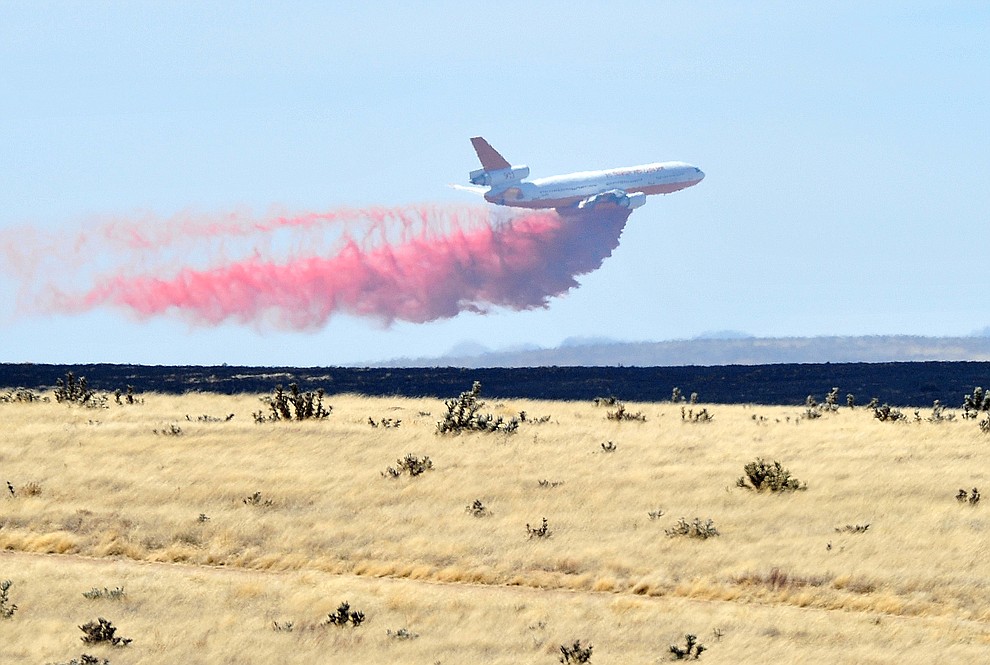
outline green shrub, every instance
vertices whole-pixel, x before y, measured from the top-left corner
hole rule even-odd
[[[409,631],[407,628],[402,627],[395,631],[388,628],[386,632],[388,637],[397,640],[412,640],[418,638],[420,634]]]
[[[789,491],[806,490],[808,486],[791,475],[789,471],[782,466],[780,462],[775,460],[772,464],[767,464],[761,457],[745,465],[744,470],[746,475],[737,479],[737,486],[744,488],[760,491],[780,492]]]
[[[382,476],[388,478],[399,478],[403,473],[407,473],[412,477],[418,476],[433,468],[432,460],[427,456],[420,458],[410,453],[403,458],[397,461],[397,467],[388,467],[386,471],[382,472]]]
[[[627,421],[646,422],[646,416],[640,412],[628,412],[623,404],[619,403],[615,411],[607,412],[606,416],[608,420],[617,421]]]
[[[257,491],[242,500],[243,504],[251,506],[262,507],[271,507],[275,504],[272,499],[263,499],[261,491]],[[199,520],[202,521],[206,521],[210,518],[206,518],[206,520]]]
[[[958,502],[963,503],[967,503],[972,506],[976,506],[980,500],[980,494],[977,488],[975,487],[968,494],[966,490],[961,488],[955,497]]]
[[[673,528],[665,530],[667,537],[688,537],[703,540],[720,535],[711,518],[703,523],[700,518],[696,518],[689,524],[682,516]]]
[[[547,539],[551,537],[552,533],[549,529],[547,519],[542,517],[542,523],[540,527],[531,527],[530,524],[526,523],[526,529],[530,539],[534,538]]]
[[[335,612],[329,613],[326,620],[324,621],[324,625],[332,625],[342,627],[349,624],[355,627],[360,626],[365,619],[365,613],[350,609],[349,603],[345,601],[340,604]]]
[[[82,654],[79,659],[74,658],[64,663],[52,663],[49,665],[110,665],[110,661],[104,658],[102,660],[97,657],[87,654]]]
[[[472,503],[466,507],[466,511],[476,517],[487,517],[492,515],[491,511],[486,507],[480,499],[475,499]]]
[[[82,594],[85,598],[93,600],[100,599],[119,600],[123,599],[125,595],[125,591],[123,587],[117,587],[112,590],[106,587],[101,590],[95,587],[90,590]]]
[[[120,637],[116,635],[117,628],[109,621],[101,617],[95,622],[92,621],[79,627],[85,635],[80,639],[85,643],[107,643],[112,646],[122,647],[131,643],[132,639]]]
[[[507,421],[500,416],[496,418],[490,414],[481,414],[480,410],[484,407],[485,403],[479,399],[481,391],[481,383],[475,380],[470,391],[460,393],[458,398],[445,401],[447,411],[444,415],[443,420],[437,422],[437,433],[442,435],[476,431],[491,433],[500,432],[509,434],[517,432],[520,422],[519,418],[514,417]]]
[[[22,388],[17,388],[0,395],[0,403],[21,403],[48,402],[50,398],[41,395],[31,390]]]
[[[266,416],[261,410],[253,414],[256,423],[294,420],[299,421],[313,419],[325,419],[331,414],[332,407],[323,405],[324,390],[320,388],[315,392],[302,392],[296,383],[291,383],[289,387],[289,394],[285,393],[281,385],[277,385],[271,396],[267,396],[262,400],[268,404],[270,413]]]
[[[702,653],[706,650],[705,646],[698,643],[695,635],[686,633],[685,638],[686,642],[683,648],[673,644],[669,646],[669,652],[673,655],[675,660],[690,659],[698,659]]]
[[[986,391],[981,387],[976,386],[971,394],[964,395],[963,406],[964,413],[962,417],[966,419],[975,418],[979,412],[990,411],[990,392]]]
[[[900,411],[891,407],[886,403],[882,405],[873,407],[874,417],[882,422],[892,422],[903,421],[908,418]]]
[[[593,650],[593,645],[589,644],[586,648],[582,646],[580,640],[575,640],[571,646],[563,645],[560,646],[561,655],[559,658],[559,662],[565,665],[569,665],[573,663],[590,663]]]
[[[12,618],[18,608],[17,605],[10,602],[9,594],[9,590],[12,585],[12,581],[8,579],[0,583],[0,619],[8,619]]]

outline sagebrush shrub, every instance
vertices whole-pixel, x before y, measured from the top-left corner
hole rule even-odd
[[[105,586],[102,590],[98,588],[94,587],[89,591],[85,592],[82,594],[85,598],[93,600],[98,599],[121,600],[126,595],[124,588],[118,586],[111,590]]]
[[[958,502],[963,503],[967,503],[972,506],[976,506],[980,500],[980,493],[975,486],[968,494],[965,489],[960,489],[955,497]]]
[[[433,468],[433,461],[427,456],[420,458],[408,452],[404,458],[397,460],[397,467],[388,467],[382,474],[383,477],[390,478],[399,478],[403,473],[407,473],[412,477],[418,476]]]
[[[619,403],[615,411],[607,412],[606,416],[608,420],[623,422],[623,421],[646,422],[646,416],[641,412],[636,412],[634,413],[627,411],[625,405]]]
[[[261,410],[253,414],[256,423],[297,420],[326,419],[332,411],[332,406],[323,406],[324,390],[321,388],[314,392],[302,392],[296,383],[291,383],[289,387],[289,394],[285,393],[281,385],[277,385],[271,396],[267,396],[262,400],[268,404],[270,413],[266,416]]]
[[[675,660],[690,659],[688,658],[698,659],[706,649],[705,646],[697,642],[697,637],[692,634],[685,634],[685,645],[683,648],[673,644],[669,646],[669,652],[673,655]]]
[[[559,656],[559,662],[565,665],[569,665],[573,663],[590,663],[593,650],[593,645],[582,646],[580,640],[575,640],[571,646],[563,645],[560,646],[561,656]]]
[[[360,626],[365,619],[365,613],[351,609],[349,603],[345,601],[338,606],[336,611],[328,614],[327,618],[324,622],[324,625],[332,625],[341,627],[349,624],[354,627]]]
[[[873,407],[874,417],[882,422],[896,422],[905,420],[908,418],[902,412],[889,406],[886,402],[884,405]]]
[[[501,416],[495,417],[490,414],[481,414],[480,410],[484,407],[485,403],[479,399],[481,392],[481,383],[475,380],[470,391],[463,392],[455,399],[444,401],[447,411],[444,415],[443,420],[437,422],[437,434],[458,434],[462,432],[515,433],[518,429],[520,422],[519,418],[514,417],[507,421]]]
[[[549,529],[547,518],[542,518],[542,523],[540,527],[531,527],[530,524],[526,523],[526,529],[530,539],[535,538],[546,539],[551,537],[552,533]]]
[[[85,643],[107,643],[112,646],[117,646],[122,647],[130,644],[133,640],[129,638],[120,637],[115,634],[117,629],[110,621],[101,617],[95,622],[91,621],[79,627],[84,634],[81,640]]]
[[[745,465],[744,470],[746,475],[737,479],[737,486],[744,488],[760,491],[781,492],[788,491],[807,490],[807,485],[791,475],[789,471],[778,461],[768,464],[762,458],[757,458],[756,460]]]
[[[11,619],[19,607],[11,602],[9,596],[9,590],[12,585],[12,581],[8,579],[0,582],[0,618],[5,619]]]
[[[700,518],[696,518],[689,524],[682,516],[676,525],[670,529],[666,529],[665,532],[668,537],[689,537],[703,540],[720,535],[714,524],[712,519],[702,522]]]

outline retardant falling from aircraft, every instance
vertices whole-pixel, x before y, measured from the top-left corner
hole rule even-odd
[[[231,321],[304,330],[317,328],[339,313],[374,318],[386,324],[396,321],[423,322],[452,317],[463,311],[485,312],[496,306],[519,310],[547,307],[549,299],[577,286],[576,276],[598,269],[615,248],[631,210],[604,205],[588,211],[557,212],[552,210],[498,212],[489,207],[428,205],[409,208],[350,210],[253,220],[232,216],[175,220],[114,221],[112,234],[106,224],[76,237],[73,246],[86,246],[86,264],[113,267],[89,278],[91,286],[72,293],[61,283],[35,287],[32,302],[47,312],[73,313],[109,306],[121,307],[141,317],[178,313],[198,323],[213,325]],[[5,253],[23,266],[32,259],[21,235],[16,246],[9,237],[3,241]],[[313,251],[312,234],[337,230],[336,246]],[[249,238],[249,249],[232,258],[231,244]]]

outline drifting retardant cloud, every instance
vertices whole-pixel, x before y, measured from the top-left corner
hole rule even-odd
[[[548,306],[548,300],[578,285],[574,277],[597,269],[616,247],[630,211],[612,207],[563,215],[553,211],[514,211],[478,206],[423,205],[398,208],[341,209],[323,213],[272,215],[259,219],[236,213],[211,217],[183,215],[164,220],[149,216],[93,222],[77,234],[38,235],[23,229],[0,236],[0,248],[6,268],[20,281],[20,310],[38,313],[76,313],[104,307],[122,308],[140,317],[178,314],[200,324],[215,325],[230,321],[303,330],[318,328],[338,313],[367,317],[389,324],[395,321],[423,322],[452,317],[463,311],[485,312],[495,307],[523,310]]]

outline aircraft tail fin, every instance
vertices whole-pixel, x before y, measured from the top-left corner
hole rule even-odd
[[[500,154],[482,137],[474,137],[470,140],[485,171],[494,171],[511,168],[509,162]]]

